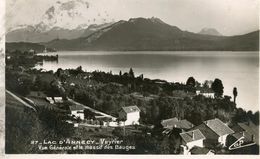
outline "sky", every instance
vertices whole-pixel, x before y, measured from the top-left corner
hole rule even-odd
[[[112,19],[116,21],[121,20],[128,20],[129,18],[142,17],[148,18],[152,17],[156,17],[171,25],[176,26],[183,30],[194,32],[198,32],[203,28],[214,28],[224,35],[235,35],[244,34],[259,29],[259,0],[83,0],[88,2],[92,11],[102,12],[106,11]],[[43,15],[46,10],[56,2],[56,0],[6,0],[6,27],[9,28],[22,24],[33,24]],[[91,18],[96,18],[92,16],[97,14],[87,14]],[[68,0],[58,0],[61,2],[70,1]]]

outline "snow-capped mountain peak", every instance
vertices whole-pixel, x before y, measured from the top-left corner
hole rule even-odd
[[[113,21],[112,19],[109,19],[109,15],[108,15],[107,11],[101,11],[97,9],[95,5],[90,3],[85,0],[68,0],[64,2],[58,1],[54,3],[38,18],[36,20],[33,24],[25,25],[27,24],[16,26],[15,26],[9,29],[8,32],[19,29],[24,28],[28,26],[32,26],[34,27],[36,32],[45,32],[50,30],[55,27],[55,28],[59,28],[71,30],[78,29],[86,29],[89,25],[94,24],[100,24],[109,23]]]

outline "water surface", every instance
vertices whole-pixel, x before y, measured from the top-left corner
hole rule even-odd
[[[144,74],[144,77],[155,79],[163,79],[172,82],[186,82],[189,76],[193,76],[198,81],[202,83],[206,80],[214,80],[216,77],[222,80],[224,87],[224,94],[230,95],[232,96],[233,87],[237,87],[238,93],[237,101],[238,107],[241,107],[247,110],[251,110],[255,111],[259,110],[259,56],[258,52],[242,52],[206,51],[200,52],[192,51],[174,51],[164,52],[158,51],[146,52],[142,51],[128,52],[119,52],[75,51],[69,51],[65,52],[55,52],[54,55],[59,54],[59,62],[49,62],[45,61],[42,66],[37,66],[37,68],[42,68],[48,70],[53,70],[55,71],[59,68],[75,68],[81,65],[84,70],[89,71],[99,70],[106,71],[111,71],[115,74],[118,74],[120,70],[123,72],[127,71],[128,73],[130,67],[132,67],[136,75]]]

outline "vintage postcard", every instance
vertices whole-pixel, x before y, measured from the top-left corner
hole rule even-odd
[[[4,31],[1,40],[4,46],[1,52],[2,61],[1,106],[1,129],[3,145],[2,153],[6,155],[23,154],[63,154],[150,155],[187,156],[196,155],[233,155],[238,158],[240,155],[259,156],[259,0],[89,0],[5,0]]]

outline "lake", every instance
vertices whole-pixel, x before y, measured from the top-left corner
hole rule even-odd
[[[64,52],[47,53],[49,54],[58,54],[59,58],[58,62],[44,61],[42,66],[38,66],[35,68],[42,68],[48,70],[53,70],[55,71],[59,68],[75,68],[81,65],[84,70],[89,71],[99,70],[107,72],[111,70],[113,74],[118,74],[120,70],[123,72],[128,72],[131,67],[133,68],[135,75],[144,74],[144,77],[155,79],[163,79],[172,82],[181,82],[185,83],[189,76],[193,76],[198,81],[202,83],[206,80],[214,80],[216,77],[222,80],[224,87],[224,94],[233,96],[232,92],[234,87],[237,87],[238,92],[237,101],[237,107],[240,107],[246,110],[250,110],[255,111],[259,110],[259,56],[258,52],[237,52],[215,51],[171,51],[167,52],[163,51],[143,51],[125,52],[116,51],[118,52],[96,51],[68,51]]]

